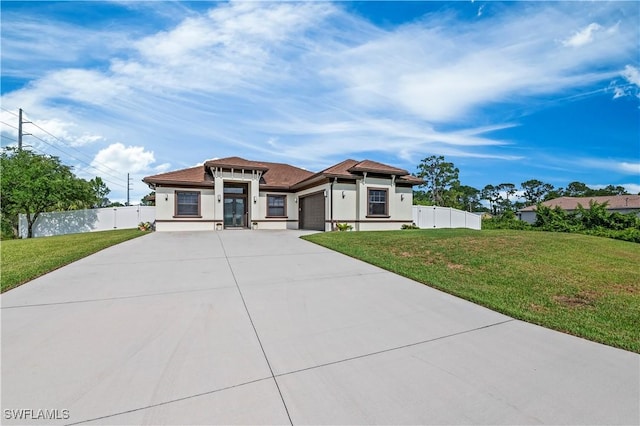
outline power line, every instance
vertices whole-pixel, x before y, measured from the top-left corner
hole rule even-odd
[[[14,112],[10,110],[3,107],[0,107],[0,109],[1,109],[15,116],[15,117],[19,117],[17,116],[19,115]]]
[[[33,122],[29,122],[39,129],[55,139],[63,144],[67,145],[70,148],[81,154],[87,158],[89,158],[93,161],[95,160],[88,155],[64,142],[64,141],[43,128],[37,124]],[[119,173],[118,171],[110,167],[103,164],[100,166],[110,170],[111,170],[117,173]]]
[[[0,134],[0,137],[16,142],[17,142],[17,139],[7,136],[3,134]]]
[[[39,137],[35,135],[30,135],[33,137],[50,146],[55,149],[76,160],[86,165],[95,170],[100,171],[94,166],[84,161],[73,156],[55,145],[50,143]],[[102,179],[105,181],[113,184],[120,187],[125,188],[125,185],[118,183],[106,179]],[[118,178],[111,175],[108,175],[113,177],[117,179]]]
[[[120,177],[101,169],[95,165],[87,162],[76,157],[56,146],[33,134],[28,134],[35,138],[70,157],[71,158],[84,164],[97,171],[98,172],[119,180]],[[40,130],[58,141],[63,145],[68,147],[92,161],[102,168],[111,170],[116,173],[120,173],[116,170],[103,164],[95,162],[95,160],[88,155],[80,151],[66,143],[60,138],[56,136],[33,121],[25,122],[33,125]],[[104,180],[120,187],[125,187],[124,185],[105,179]],[[17,115],[4,108],[3,109],[17,116],[21,121],[21,114]],[[19,112],[22,112],[21,108]],[[10,126],[15,128],[15,126]]]
[[[0,121],[0,123],[4,124],[5,125],[14,129],[18,130],[18,127],[15,126],[11,124],[7,123],[3,121]]]

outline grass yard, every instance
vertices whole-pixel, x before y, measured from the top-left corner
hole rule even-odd
[[[136,229],[118,230],[86,233],[18,240],[5,240],[0,243],[0,250],[1,292],[7,291],[35,278],[101,250],[116,244],[141,236],[146,234]]]
[[[640,353],[640,244],[577,234],[503,230],[488,230],[480,231],[453,229],[449,230],[412,230],[377,232],[337,232],[308,235],[303,238],[516,318],[609,345]]]

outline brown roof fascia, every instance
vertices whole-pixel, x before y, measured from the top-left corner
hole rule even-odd
[[[207,173],[205,168],[202,166],[193,167],[164,173],[156,175],[148,176],[142,179],[143,182],[149,185],[165,185],[186,184],[198,186],[208,186],[212,185],[213,181]]]
[[[404,175],[406,176],[401,176],[397,178],[396,182],[405,183],[411,184],[412,186],[415,185],[420,185],[424,183],[425,182],[421,179],[411,175]]]
[[[177,187],[188,187],[209,188],[214,188],[214,181],[198,182],[176,181],[158,181],[152,183],[157,187],[164,187],[168,186]]]

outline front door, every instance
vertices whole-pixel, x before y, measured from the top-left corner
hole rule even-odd
[[[235,198],[225,197],[224,204],[224,224],[225,228],[242,228],[246,227],[246,204],[244,198]]]
[[[247,184],[235,183],[225,183],[224,188],[224,209],[223,213],[224,217],[224,228],[246,228],[248,225],[247,220],[248,214],[248,207],[247,203],[248,195],[248,188]]]

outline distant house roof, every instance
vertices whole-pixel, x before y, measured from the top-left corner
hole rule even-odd
[[[590,202],[596,202],[599,204],[607,203],[607,209],[611,210],[632,209],[640,209],[640,195],[618,195],[616,196],[575,197],[562,197],[542,202],[542,205],[552,208],[559,207],[564,210],[568,210],[569,211],[577,209],[578,204],[585,208],[589,208]],[[532,205],[521,209],[522,212],[536,210],[536,205]]]
[[[142,181],[150,185],[179,185],[202,186],[211,187],[213,183],[213,177],[209,171],[211,167],[215,168],[241,170],[255,170],[263,172],[260,183],[262,189],[291,189],[295,186],[300,187],[327,178],[357,179],[362,177],[365,172],[374,174],[393,175],[397,176],[397,182],[415,185],[422,183],[421,179],[411,176],[406,170],[397,168],[370,160],[358,161],[349,159],[325,169],[317,173],[313,173],[303,169],[283,163],[261,162],[252,161],[237,157],[229,157],[221,159],[209,160],[201,166],[145,177]]]

